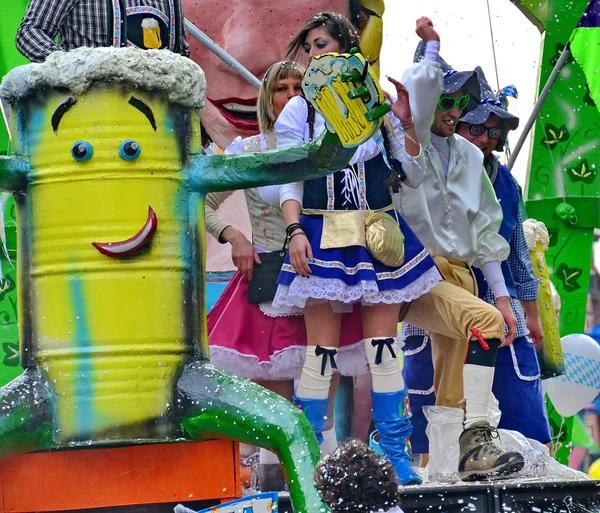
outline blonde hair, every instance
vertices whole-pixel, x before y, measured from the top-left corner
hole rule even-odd
[[[258,97],[257,106],[257,113],[259,128],[261,132],[265,133],[273,130],[276,119],[273,110],[272,102],[277,83],[282,80],[292,77],[302,80],[306,69],[301,65],[292,61],[282,61],[274,64],[268,69],[262,82]]]

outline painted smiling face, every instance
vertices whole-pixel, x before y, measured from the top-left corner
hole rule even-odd
[[[244,0],[233,2],[218,0],[197,2],[190,0],[184,0],[183,5],[187,18],[252,72],[259,79],[273,63],[285,59],[286,45],[309,17],[320,11],[334,11],[349,16],[349,0],[300,0],[275,2],[271,0]],[[256,100],[259,91],[234,71],[226,64],[196,41],[190,40],[192,58],[205,70],[208,85],[206,106],[202,110],[202,122],[212,139],[222,148],[227,147],[236,136],[246,137],[257,133]]]
[[[201,264],[193,252],[197,211],[191,206],[182,168],[189,152],[199,152],[199,147],[190,148],[188,140],[199,146],[199,123],[197,111],[170,103],[161,96],[139,90],[101,87],[76,95],[56,91],[45,95],[42,103],[26,102],[19,111],[27,124],[18,144],[29,153],[32,174],[26,200],[18,205],[19,222],[33,229],[21,232],[21,242],[31,255],[19,269],[21,282],[35,302],[22,309],[20,323],[33,337],[22,334],[21,340],[33,342],[29,352],[35,364],[46,371],[48,380],[53,383],[59,402],[57,412],[61,438],[76,439],[102,432],[117,440],[128,427],[148,422],[164,423],[169,404],[173,404],[173,378],[197,342],[197,305],[191,298]]]

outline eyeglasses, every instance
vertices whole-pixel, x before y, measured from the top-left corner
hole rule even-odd
[[[470,100],[470,95],[466,94],[458,98],[447,96],[441,96],[438,102],[438,107],[441,111],[446,112],[450,112],[456,105],[460,111],[463,111],[467,106]]]
[[[493,140],[497,140],[501,138],[502,134],[502,129],[498,127],[487,127],[481,124],[470,124],[469,127],[469,131],[472,136],[478,137],[482,135],[487,131],[489,138]]]

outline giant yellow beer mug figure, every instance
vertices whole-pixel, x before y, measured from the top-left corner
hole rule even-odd
[[[10,104],[14,156],[0,159],[0,189],[15,193],[19,235],[19,316],[24,374],[0,390],[0,457],[20,452],[95,444],[120,444],[225,437],[257,444],[277,452],[285,467],[295,511],[317,511],[321,503],[312,483],[312,471],[320,452],[307,418],[290,403],[252,383],[220,371],[208,362],[204,307],[204,257],[203,196],[206,192],[309,179],[345,167],[354,150],[343,147],[337,134],[330,133],[311,144],[283,151],[235,156],[201,156],[199,110],[203,106],[204,72],[192,61],[166,51],[129,48],[80,49],[54,53],[42,64],[25,65],[8,73],[0,87],[0,95]],[[321,73],[344,72],[353,90],[364,86],[376,93],[372,99],[359,95],[345,102],[347,109],[326,114],[331,127],[341,126],[336,116],[352,116],[354,107],[370,118],[354,145],[371,136],[381,123],[378,116],[387,110],[374,76],[364,71],[362,55],[331,55],[329,68],[320,60]]]

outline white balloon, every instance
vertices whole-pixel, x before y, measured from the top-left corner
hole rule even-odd
[[[561,338],[564,357],[566,374],[562,376],[555,377],[548,380],[547,393],[558,413],[564,417],[568,417],[576,414],[596,398],[600,392],[600,345],[590,336],[583,334],[572,334]]]

